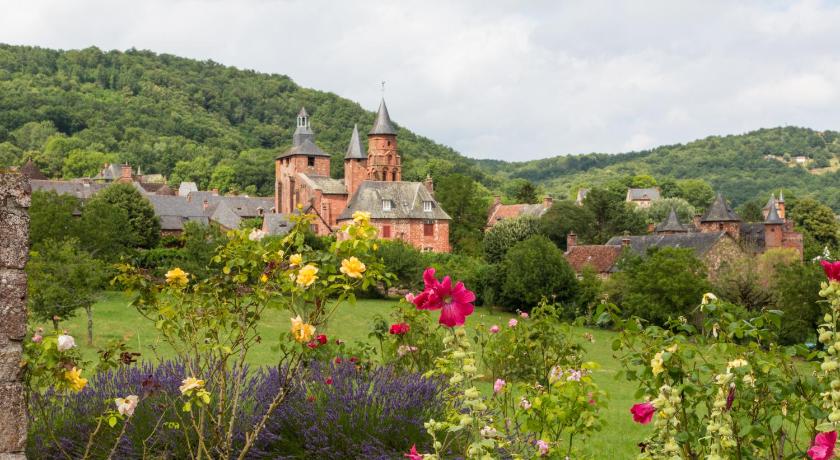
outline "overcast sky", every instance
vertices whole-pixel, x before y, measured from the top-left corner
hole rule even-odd
[[[714,134],[740,133],[762,127],[793,125],[822,129],[840,129],[840,4],[827,2],[635,1],[620,2],[500,1],[309,1],[53,0],[0,0],[0,42],[68,49],[94,45],[104,49],[147,49],[262,71],[286,74],[303,86],[332,91],[375,111],[380,95],[380,81],[386,80],[386,99],[394,121],[472,157],[521,160],[588,152],[620,152],[697,139]]]

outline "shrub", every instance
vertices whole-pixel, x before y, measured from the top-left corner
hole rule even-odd
[[[396,276],[395,285],[400,288],[414,290],[419,289],[422,285],[422,274],[424,269],[421,254],[416,248],[400,240],[381,240],[375,255],[381,258],[385,266],[390,273]]]
[[[820,267],[811,263],[799,263],[788,266],[777,267],[775,283],[775,307],[783,312],[783,317],[779,339],[782,344],[789,344],[802,343],[808,340],[815,340],[815,328],[821,317],[820,296],[819,297],[820,283],[824,278]]]
[[[485,259],[491,263],[496,263],[501,261],[510,248],[519,242],[524,240],[533,235],[538,233],[539,229],[539,220],[532,217],[521,217],[516,219],[503,220],[497,223],[490,229],[486,233],[484,239],[484,247]]]
[[[502,263],[503,280],[501,302],[510,309],[527,309],[538,304],[545,297],[563,303],[573,301],[578,290],[574,272],[559,249],[544,236],[536,235],[518,243],[508,251]]]

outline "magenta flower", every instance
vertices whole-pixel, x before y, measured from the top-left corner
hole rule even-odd
[[[404,454],[404,457],[409,459],[410,460],[422,460],[423,456],[417,452],[416,445],[413,445],[408,453]]]
[[[525,319],[529,318],[529,314],[527,312],[523,311],[519,313],[521,318]]]
[[[518,322],[515,318],[509,319],[508,326],[512,328],[513,327],[517,326]]]
[[[493,391],[494,389],[494,393],[498,393],[503,390],[506,384],[505,380],[501,379],[497,379],[494,384]]]
[[[548,455],[549,451],[549,443],[543,440],[538,440],[536,443],[537,448],[539,452],[540,456],[544,456]]]
[[[495,334],[499,332],[500,330],[499,326],[498,325],[494,325],[490,327],[489,331],[491,334]]]
[[[439,282],[435,277],[435,268],[427,268],[424,274],[425,290],[414,298],[413,302],[418,309],[433,310],[441,310],[439,323],[448,327],[453,327],[463,325],[467,316],[471,315],[475,309],[472,303],[475,299],[475,294],[464,287],[463,283],[458,281],[453,288],[451,278],[447,275]]]
[[[414,294],[409,292],[405,296],[405,300],[410,303],[413,303],[415,296]]]
[[[840,282],[840,261],[830,262],[823,260],[821,264],[828,279],[833,281]]]
[[[816,437],[811,447],[807,452],[808,456],[813,460],[828,460],[834,457],[834,451],[837,438],[837,434],[836,430],[831,432],[819,433]]]
[[[656,410],[652,403],[648,402],[643,403],[634,404],[630,411],[632,413],[634,421],[641,424],[646,424],[650,423]]]

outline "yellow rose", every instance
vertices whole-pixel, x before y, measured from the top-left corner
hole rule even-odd
[[[345,259],[342,261],[340,271],[346,275],[352,278],[362,278],[363,274],[366,269],[366,265],[359,260],[359,259],[355,257],[351,257],[350,259]]]
[[[369,224],[371,216],[370,212],[359,211],[355,211],[352,216],[354,223],[359,225],[363,225]]]
[[[315,327],[309,324],[303,322],[303,321],[299,315],[296,317],[291,319],[291,332],[294,338],[297,342],[304,343],[310,341],[314,335],[315,331]]]
[[[290,266],[294,267],[295,266],[299,266],[302,262],[302,255],[300,254],[294,254],[289,257],[289,260]]]
[[[82,370],[73,367],[72,370],[65,371],[64,376],[65,380],[67,381],[70,388],[79,393],[86,385],[88,381],[87,379],[81,377]]]
[[[303,287],[308,287],[314,283],[317,279],[318,268],[312,264],[308,264],[299,270],[298,275],[296,279],[297,284]]]
[[[204,384],[205,384],[204,380],[193,378],[195,377],[189,377],[183,380],[182,381],[182,385],[178,388],[183,395],[192,390],[203,388]]]
[[[739,358],[732,361],[728,362],[727,367],[727,372],[731,369],[736,368],[743,367],[748,365],[748,363],[745,359]]]
[[[188,273],[177,267],[168,271],[165,276],[168,284],[181,287],[185,286],[188,282]]]
[[[652,369],[653,375],[655,376],[663,372],[664,372],[664,362],[662,358],[663,352],[661,351],[656,353],[654,357],[650,362]]]
[[[268,282],[269,278],[267,274],[263,273],[260,278],[261,282],[265,283]]]

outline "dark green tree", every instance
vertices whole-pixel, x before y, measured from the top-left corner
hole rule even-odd
[[[486,232],[483,243],[485,259],[490,263],[499,263],[511,247],[520,242],[539,232],[539,220],[528,216],[524,216],[519,218],[503,220],[497,223]]]
[[[133,246],[143,248],[151,248],[156,246],[160,238],[160,223],[150,202],[133,186],[129,184],[114,184],[97,193],[97,199],[116,207],[124,210],[128,218],[128,227],[126,231]]]
[[[840,224],[837,220],[833,211],[827,206],[812,198],[808,197],[794,200],[787,200],[786,217],[792,219],[797,229],[803,232],[805,245],[805,259],[811,259],[816,256],[822,254],[826,247],[833,252],[837,250],[840,239]]]
[[[439,178],[435,184],[435,197],[440,205],[451,217],[449,233],[451,246],[457,252],[472,255],[480,255],[482,248],[481,244],[484,234],[484,227],[486,223],[488,202],[485,197],[480,195],[478,184],[468,176],[461,174],[450,174]]]
[[[60,241],[68,237],[78,234],[78,222],[73,216],[75,212],[79,211],[80,203],[78,199],[71,195],[60,195],[51,191],[34,191],[32,195],[32,200],[30,208],[30,239],[31,247],[38,247],[43,241],[50,240]]]
[[[555,203],[540,219],[540,233],[546,236],[556,245],[563,250],[567,250],[567,238],[568,234],[574,232],[582,240],[595,234],[595,218],[590,209],[585,207],[576,205],[573,201],[563,200]]]
[[[646,231],[646,223],[644,215],[636,211],[633,205],[626,203],[624,195],[617,191],[598,188],[593,188],[588,194],[582,205],[593,217],[595,222],[590,226],[592,234],[580,234],[583,240],[592,244],[603,244],[612,237],[626,232],[630,234],[640,234]]]
[[[109,203],[102,195],[97,195],[83,204],[81,217],[78,221],[76,237],[78,238],[80,247],[95,257],[101,260],[111,262],[117,261],[121,255],[125,255],[135,242],[132,236],[126,229],[130,227],[129,216],[124,208]]]
[[[774,291],[776,308],[783,312],[780,340],[783,344],[794,344],[816,339],[815,334],[816,326],[820,321],[822,316],[820,303],[822,299],[819,295],[820,285],[825,279],[822,269],[818,264],[808,262],[779,267],[776,274]]]
[[[504,276],[504,282],[502,286],[502,301],[507,308],[528,310],[539,303],[543,297],[561,303],[568,303],[574,300],[577,294],[577,283],[574,272],[559,249],[547,238],[541,235],[535,235],[516,244],[507,252],[501,265]]]
[[[714,191],[711,185],[702,179],[687,179],[678,181],[679,193],[678,197],[685,199],[690,204],[699,210],[704,210],[712,201],[715,195]]]

